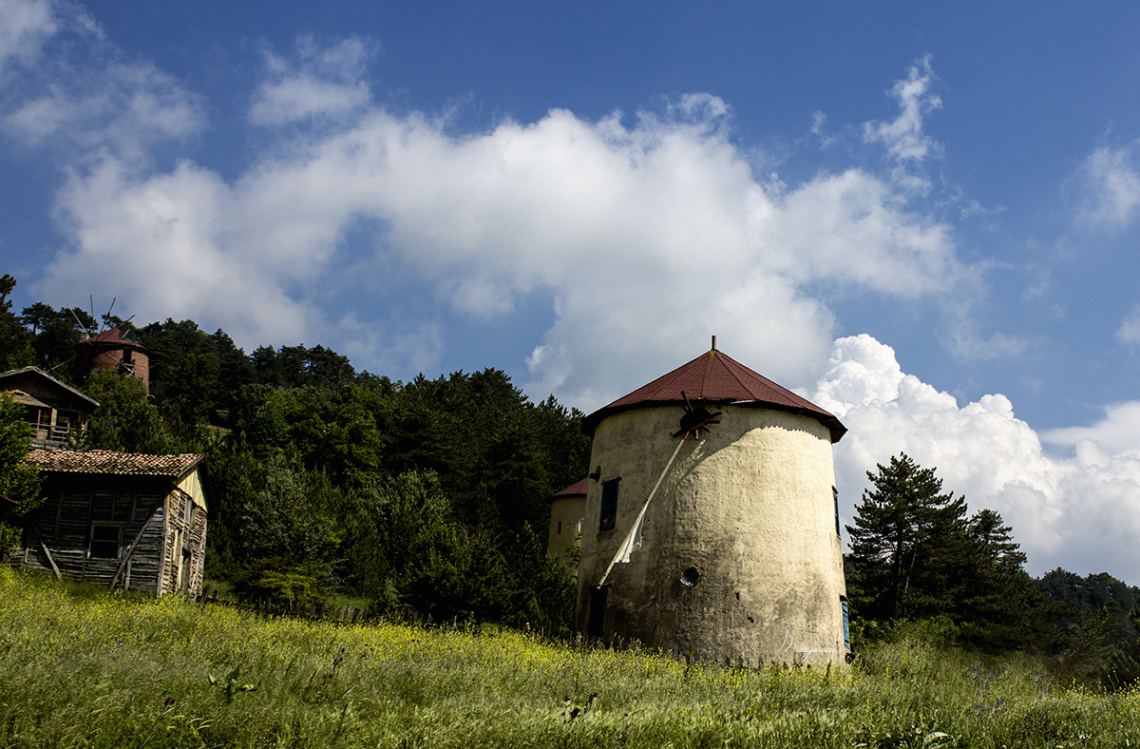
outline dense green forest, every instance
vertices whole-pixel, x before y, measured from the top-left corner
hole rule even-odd
[[[247,356],[223,331],[205,333],[192,321],[152,323],[139,328],[111,315],[98,323],[82,310],[34,305],[16,315],[6,298],[13,284],[8,276],[0,318],[0,362],[5,370],[32,364],[67,382],[73,378],[69,364],[84,328],[115,327],[130,331],[150,354],[150,397],[139,380],[102,372],[77,385],[100,403],[80,447],[156,453],[205,452],[210,506],[206,577],[245,595],[289,599],[301,606],[346,596],[380,614],[416,614],[557,629],[571,620],[572,578],[545,554],[550,495],[586,474],[590,442],[581,429],[582,414],[550,398],[533,404],[503,372],[495,369],[401,382],[355,370],[349,359],[321,346],[260,347]]]
[[[322,346],[260,347],[246,355],[223,330],[208,334],[190,320],[156,322],[140,327],[109,314],[98,321],[82,310],[35,304],[16,313],[9,298],[16,280],[0,278],[0,370],[33,364],[70,383],[72,358],[83,331],[109,326],[127,330],[150,352],[150,393],[135,379],[102,372],[77,385],[101,404],[79,447],[158,453],[205,452],[210,505],[206,578],[237,593],[311,603],[350,599],[377,614],[495,622],[557,631],[570,625],[573,602],[573,579],[544,553],[550,494],[586,475],[591,444],[580,428],[583,414],[550,398],[535,404],[496,369],[402,382],[354,368],[348,358]],[[1103,573],[1082,578],[1059,568],[1035,580],[1024,571],[1025,557],[999,514],[986,509],[969,516],[965,499],[943,491],[935,472],[900,454],[875,469],[853,520],[847,578],[855,644],[884,637],[898,621],[938,620],[959,644],[984,651],[1025,650],[1047,654],[1082,682],[1111,685],[1140,679],[1140,590]],[[0,408],[0,495],[31,498],[35,492],[20,464],[22,446],[18,410]]]

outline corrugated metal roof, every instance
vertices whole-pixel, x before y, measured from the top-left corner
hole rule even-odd
[[[830,430],[832,442],[838,442],[847,430],[834,415],[746,367],[720,351],[714,349],[587,416],[583,427],[589,435],[604,418],[622,411],[646,407],[683,404],[685,395],[693,404],[732,405],[780,410],[803,415],[816,419]]]
[[[80,452],[57,450],[33,449],[29,453],[25,461],[45,472],[115,475],[166,476],[177,479],[187,475],[203,458],[201,454],[156,455],[95,450]]]
[[[566,497],[586,496],[588,491],[588,486],[589,478],[586,477],[563,489],[552,495],[550,499],[556,499]]]

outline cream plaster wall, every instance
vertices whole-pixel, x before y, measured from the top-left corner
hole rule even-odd
[[[203,510],[207,510],[205,495],[203,490],[199,470],[194,470],[179,483],[178,488],[185,492],[192,498],[194,503],[201,507]]]
[[[628,564],[616,564],[610,576],[604,635],[638,639],[646,646],[690,650],[705,658],[751,665],[773,662],[842,663],[845,655],[841,598],[845,593],[840,540],[837,535],[832,491],[834,474],[829,430],[813,418],[772,410],[725,405],[719,422],[699,440],[687,440],[646,514],[642,532],[643,544]],[[678,443],[671,434],[679,429],[680,407],[635,409],[604,418],[594,434],[591,471],[601,470],[599,479],[588,484],[577,606],[577,627],[586,632],[590,591],[596,586]],[[621,478],[615,530],[598,532],[602,482]],[[684,569],[697,568],[701,581],[690,587],[680,582]]]
[[[548,555],[559,560],[569,568],[572,574],[576,574],[577,568],[566,554],[567,547],[581,545],[578,536],[578,524],[585,516],[586,497],[581,496],[568,496],[553,500],[551,507],[551,518],[548,536]]]

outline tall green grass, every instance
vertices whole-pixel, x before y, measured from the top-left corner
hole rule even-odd
[[[1140,744],[1140,693],[1097,694],[1062,688],[1030,656],[985,660],[914,636],[861,653],[850,669],[748,671],[688,665],[653,653],[577,649],[544,644],[522,633],[465,634],[388,624],[349,627],[295,620],[257,618],[227,607],[198,605],[176,598],[154,600],[33,579],[0,568],[0,747],[35,747],[479,747],[1114,747]]]

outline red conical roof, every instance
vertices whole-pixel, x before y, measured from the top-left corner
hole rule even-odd
[[[139,349],[145,351],[145,347],[135,339],[133,333],[116,328],[110,328],[100,333],[81,340],[80,343],[110,348],[115,348],[122,347]]]
[[[603,419],[618,412],[638,408],[669,405],[682,405],[686,396],[692,404],[732,405],[780,410],[804,415],[817,420],[830,430],[832,442],[837,442],[847,430],[835,416],[737,362],[720,351],[714,349],[589,415],[584,422],[584,428],[589,435]]]
[[[589,479],[590,478],[586,477],[581,479],[573,484],[555,493],[551,496],[551,500],[567,497],[587,496]]]

